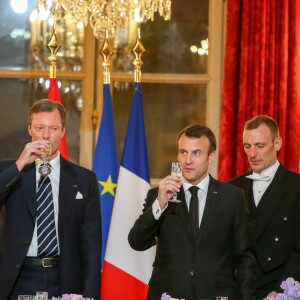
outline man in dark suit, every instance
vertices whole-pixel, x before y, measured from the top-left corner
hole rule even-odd
[[[257,283],[258,287],[257,294],[259,299],[266,299],[267,296],[276,295],[276,292],[283,291],[280,287],[281,282],[289,277],[294,277],[295,280],[300,280],[300,175],[292,172],[288,170],[277,161],[277,152],[281,149],[282,142],[276,121],[268,116],[261,115],[251,119],[245,124],[243,136],[244,149],[248,159],[252,171],[242,175],[230,181],[231,184],[241,188],[245,191],[248,203],[256,241],[258,266],[257,271],[258,281]]]
[[[97,181],[94,173],[64,159],[60,154],[58,149],[61,140],[65,133],[66,115],[64,107],[59,103],[45,99],[35,102],[29,111],[28,130],[33,140],[26,145],[19,158],[15,161],[0,161],[0,205],[5,208],[5,219],[0,240],[0,299],[5,300],[9,299],[16,300],[18,295],[35,295],[36,291],[43,291],[48,292],[49,298],[59,296],[64,293],[82,294],[84,296],[99,299],[101,268],[101,228],[99,194]],[[38,204],[37,191],[40,178],[47,182],[49,205],[51,209],[44,223],[49,229],[53,224],[53,230],[41,242],[40,223],[40,204]],[[39,158],[51,148],[50,167],[50,174],[43,177],[40,173]],[[47,240],[52,233],[54,237]],[[47,231],[46,227],[43,232]]]
[[[238,300],[255,299],[255,269],[254,246],[243,194],[241,190],[216,180],[208,174],[209,165],[213,162],[216,150],[216,140],[214,134],[208,127],[197,124],[192,124],[181,131],[178,137],[178,160],[183,172],[182,185],[176,176],[168,176],[160,181],[158,188],[149,190],[144,206],[143,213],[136,221],[129,234],[128,240],[133,249],[143,251],[157,244],[156,257],[153,266],[153,272],[149,283],[148,300],[158,300],[165,292],[173,297],[187,300],[214,299],[218,296],[223,296]],[[175,191],[181,202],[172,202],[172,196]]]

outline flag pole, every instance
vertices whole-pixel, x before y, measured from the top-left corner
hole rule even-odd
[[[110,84],[110,67],[111,65],[110,58],[113,53],[113,51],[109,44],[108,39],[108,32],[106,29],[105,34],[105,38],[103,44],[101,48],[98,52],[102,56],[103,60],[102,64],[103,70],[103,84]],[[92,117],[92,123],[95,133],[98,120],[98,114],[96,106],[95,105],[93,110]],[[95,157],[95,137],[94,135],[93,142],[93,157]]]
[[[50,63],[49,76],[50,80],[52,78],[56,79],[56,67],[57,57],[57,53],[61,46],[57,37],[55,28],[55,24],[54,22],[53,27],[52,36],[49,43],[48,42],[47,48],[49,49],[50,53],[49,59]]]
[[[47,46],[50,52],[49,61],[50,61],[49,72],[49,80],[48,99],[61,103],[62,103],[61,98],[60,91],[58,85],[58,83],[56,77],[56,71],[57,53],[61,46],[61,45],[58,40],[56,33],[55,26],[55,22],[53,25],[52,35],[50,41]],[[68,151],[66,139],[66,133],[62,138],[60,143],[59,150],[62,156],[66,159],[68,159]]]
[[[113,51],[108,41],[108,30],[106,30],[105,33],[105,37],[104,42],[102,47],[99,51],[103,59],[102,65],[103,69],[103,83],[106,84],[110,84],[110,67],[111,65],[110,58],[113,53]]]
[[[135,57],[133,64],[135,68],[134,73],[134,82],[141,82],[141,68],[143,64],[142,57],[143,55],[146,51],[141,41],[140,36],[140,29],[138,26],[137,31],[137,39],[132,51]]]

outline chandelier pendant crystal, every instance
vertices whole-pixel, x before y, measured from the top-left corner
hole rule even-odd
[[[170,20],[171,16],[171,0],[37,0],[38,7],[42,7],[47,11],[49,11],[53,19],[55,20],[63,18],[71,18],[78,22],[83,22],[86,26],[89,22],[93,30],[95,37],[99,39],[104,36],[106,31],[112,36],[114,35],[116,28],[126,26],[131,19],[139,23],[144,23],[149,20],[153,21],[154,19],[155,13],[157,13],[166,20]]]

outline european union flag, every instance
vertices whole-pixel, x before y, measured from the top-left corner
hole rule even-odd
[[[112,102],[109,83],[103,85],[104,100],[102,116],[95,154],[93,170],[96,174],[98,180],[100,193],[101,214],[102,222],[102,249],[101,262],[103,266],[108,235],[113,207],[117,183],[119,166],[118,161],[116,141],[114,121]]]

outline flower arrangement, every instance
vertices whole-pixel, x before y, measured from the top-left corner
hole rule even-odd
[[[52,299],[50,300],[93,300],[93,298],[85,298],[81,295],[75,294],[63,294],[62,297],[57,297],[59,298],[52,297]]]
[[[283,293],[279,293],[275,296],[271,296],[266,299],[271,300],[300,300],[300,283],[292,278],[290,277],[291,278],[287,278],[285,282],[284,280],[280,286],[283,290]]]
[[[163,293],[162,298],[161,296],[161,300],[186,300],[184,299],[172,298],[171,296],[166,293]]]

